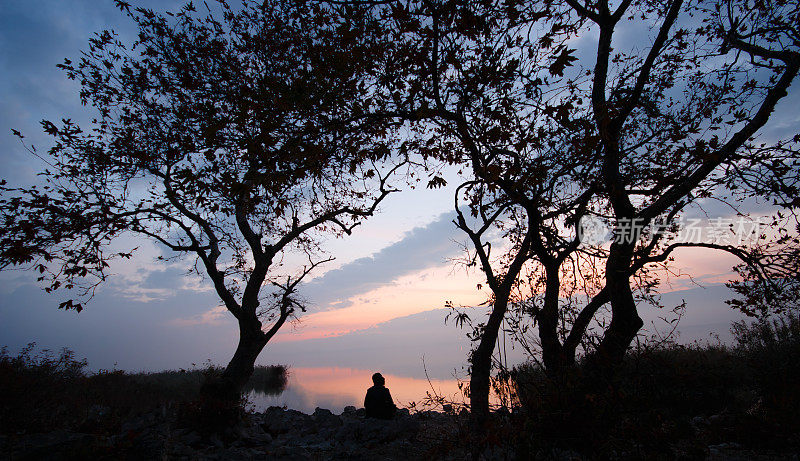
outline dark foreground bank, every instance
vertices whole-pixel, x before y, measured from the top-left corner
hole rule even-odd
[[[292,460],[339,459],[363,460],[386,459],[421,459],[433,455],[435,459],[463,459],[465,451],[457,450],[448,455],[437,450],[444,439],[451,438],[459,431],[454,416],[431,412],[409,415],[407,410],[401,412],[395,420],[385,421],[364,418],[364,410],[349,407],[339,416],[328,410],[318,408],[312,415],[273,406],[264,413],[249,413],[235,426],[213,434],[206,434],[196,428],[182,427],[158,412],[146,414],[124,423],[119,433],[110,436],[64,430],[47,433],[0,436],[3,459],[197,459],[220,460],[279,459]]]
[[[625,361],[612,375],[594,369],[586,359],[558,376],[531,365],[514,369],[495,380],[509,405],[491,414],[488,431],[486,459],[666,459],[775,459],[798,460],[800,445],[800,317],[794,313],[776,321],[734,325],[736,343],[732,348],[719,345],[682,346],[666,343],[644,345],[629,353]],[[321,408],[310,415],[274,406],[261,414],[248,411],[244,400],[232,411],[204,402],[199,384],[216,369],[139,374],[117,372],[84,373],[85,362],[75,360],[68,350],[57,356],[26,351],[14,357],[0,351],[0,459],[426,459],[469,459],[469,412],[456,402],[437,401],[443,412],[402,410],[393,421],[366,419],[362,408],[346,407],[340,416]],[[258,368],[250,387],[265,392],[280,392],[287,380],[284,367]]]
[[[429,411],[412,414],[403,409],[394,420],[387,421],[364,418],[364,410],[348,406],[340,416],[320,407],[312,415],[273,406],[262,413],[248,413],[238,424],[217,433],[209,434],[192,427],[183,427],[160,411],[145,414],[124,423],[118,434],[109,435],[61,430],[45,433],[0,435],[0,459],[152,459],[211,460],[468,460],[468,416]],[[563,445],[557,446],[546,440],[536,448],[521,445],[513,430],[519,429],[513,416],[502,412],[494,414],[493,426],[505,428],[505,439],[494,433],[483,460],[557,460],[626,459],[798,460],[796,452],[749,447],[737,442],[709,442],[708,435],[736,423],[732,415],[724,414],[695,418],[690,429],[696,436],[688,447],[681,439],[664,446],[659,456],[642,444],[639,450],[630,450],[630,440],[620,440],[615,452],[588,452]]]
[[[466,453],[458,435],[464,432],[466,418],[429,411],[411,413],[403,408],[392,421],[366,420],[363,409],[347,407],[340,416],[319,408],[311,415],[275,406],[262,413],[250,412],[244,398],[232,411],[228,406],[217,408],[215,401],[208,401],[201,391],[202,383],[222,370],[213,367],[152,373],[129,373],[122,371],[87,372],[85,360],[78,360],[66,349],[57,354],[47,351],[38,351],[31,345],[16,355],[10,355],[6,349],[0,349],[0,459],[225,459],[398,459],[445,458],[449,452],[452,459],[463,458]],[[281,393],[287,382],[286,366],[257,367],[246,389],[268,394]]]

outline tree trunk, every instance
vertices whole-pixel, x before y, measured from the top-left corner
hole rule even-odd
[[[604,287],[601,291],[596,294],[580,312],[573,323],[570,331],[562,346],[562,354],[570,363],[574,365],[577,347],[581,344],[582,339],[585,334],[590,323],[597,311],[605,304],[609,301],[608,288]]]
[[[483,332],[478,346],[473,353],[471,358],[472,366],[469,393],[471,410],[472,454],[474,460],[479,458],[485,444],[486,433],[489,416],[489,403],[490,383],[492,364],[492,357],[500,326],[507,310],[508,296],[496,296],[496,301]]]
[[[237,348],[232,358],[224,371],[223,375],[235,388],[240,393],[252,375],[256,359],[266,344],[265,336],[261,329],[261,322],[254,318],[247,321],[239,321],[240,336]]]
[[[612,320],[597,350],[597,357],[603,366],[613,367],[622,361],[626,352],[639,330],[644,324],[638,314],[630,283],[630,266],[632,259],[632,250],[626,245],[618,245],[614,243],[611,247],[606,267],[606,285],[609,291],[612,314]]]
[[[553,374],[558,373],[566,367],[574,364],[574,350],[571,356],[564,350],[558,336],[559,303],[560,281],[557,267],[547,269],[545,294],[543,307],[536,317],[538,324],[539,336],[542,349],[542,359],[547,372]]]
[[[215,382],[207,382],[205,387],[207,396],[217,399],[221,399],[229,401],[238,401],[245,386],[253,373],[255,361],[267,342],[265,335],[261,329],[261,324],[256,317],[246,319],[239,319],[239,340],[236,351],[221,376],[217,377]]]
[[[208,433],[219,432],[231,427],[239,422],[244,414],[242,403],[242,391],[253,373],[255,360],[267,342],[266,336],[261,330],[261,324],[254,315],[250,318],[239,318],[239,327],[240,333],[238,346],[233,357],[222,374],[211,373],[206,376],[200,392],[200,411],[197,416],[201,431]]]

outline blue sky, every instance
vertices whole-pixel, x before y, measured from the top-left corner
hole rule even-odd
[[[476,291],[479,275],[454,268],[450,260],[461,253],[456,241],[464,240],[452,224],[452,185],[442,189],[405,191],[388,198],[379,215],[356,229],[352,237],[326,242],[324,248],[337,257],[303,288],[303,294],[313,307],[300,323],[285,328],[275,345],[269,345],[262,361],[316,365],[320,361],[335,361],[348,356],[348,363],[370,364],[353,350],[381,350],[393,358],[399,372],[409,372],[423,350],[439,351],[442,370],[464,352],[460,334],[442,324],[439,318],[445,301],[468,305],[482,301],[484,294]],[[156,369],[186,367],[206,359],[225,364],[236,344],[236,331],[233,319],[218,306],[218,300],[205,282],[187,274],[188,261],[167,264],[153,262],[162,250],[146,242],[137,242],[142,248],[133,261],[112,267],[117,274],[101,290],[83,313],[57,311],[59,296],[46,294],[33,284],[34,275],[19,271],[0,274],[0,342],[15,350],[31,340],[51,349],[66,346],[89,358],[92,368]],[[42,148],[48,147],[37,122],[43,118],[86,120],[88,115],[77,99],[78,85],[67,80],[57,66],[65,57],[76,58],[94,31],[113,27],[124,37],[132,35],[130,26],[109,0],[37,1],[6,0],[0,26],[0,133],[0,176],[19,186],[33,181],[42,163],[25,151],[10,129],[22,130],[28,141]],[[725,292],[717,286],[711,297],[705,292],[691,292],[694,304],[713,299],[686,327],[703,330],[702,325],[713,325],[724,334],[735,314],[718,308]],[[713,284],[723,281],[731,266],[732,259],[706,254],[702,257],[684,258],[678,265]],[[793,129],[800,124],[800,116],[789,101],[779,106],[771,132]],[[404,337],[414,339],[415,348],[400,358]],[[141,2],[159,9],[179,2]],[[692,287],[685,279],[676,280],[674,290]],[[313,351],[329,349],[340,352],[319,356]],[[712,213],[730,213],[709,203]]]
[[[5,77],[0,83],[0,171],[0,176],[17,185],[35,182],[35,173],[45,165],[28,153],[16,137],[11,135],[11,129],[22,131],[27,142],[45,150],[49,141],[40,133],[39,120],[67,117],[86,122],[91,113],[78,102],[78,84],[68,80],[56,66],[66,57],[74,60],[86,46],[93,32],[106,28],[113,29],[124,38],[134,36],[129,21],[114,7],[113,1],[4,1],[4,15],[0,22],[0,63]],[[348,298],[386,284],[404,275],[445,263],[454,248],[446,248],[456,234],[447,217],[438,218],[451,207],[450,190],[429,191],[409,191],[401,197],[389,196],[382,208],[384,213],[356,229],[352,238],[327,241],[324,247],[338,258],[324,267],[303,294],[321,310],[328,309],[330,303],[340,301],[339,308],[350,304]],[[207,289],[200,281],[186,277],[186,261],[167,266],[154,263],[154,259],[162,250],[146,242],[130,242],[141,248],[135,261],[113,267],[119,275],[100,291],[90,310],[101,309],[104,297],[164,302],[189,287],[200,290]],[[203,293],[205,302],[196,301],[186,312],[179,304],[169,308],[160,320],[201,319],[216,307],[216,299],[209,293]],[[33,275],[17,272],[0,274],[5,293],[21,293],[13,290],[32,281]],[[24,297],[32,303],[54,303],[58,299],[26,290]],[[167,8],[182,2],[152,2],[137,2],[155,8]]]

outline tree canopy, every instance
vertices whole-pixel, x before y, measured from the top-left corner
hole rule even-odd
[[[112,31],[97,33],[79,61],[66,60],[59,66],[81,85],[80,100],[98,111],[88,131],[69,119],[41,122],[55,144],[46,152],[32,151],[48,164],[39,186],[17,188],[3,185],[0,209],[4,228],[0,232],[1,265],[33,265],[49,284],[47,289],[82,288],[87,296],[106,275],[110,258],[130,256],[130,252],[108,254],[108,244],[127,232],[146,237],[179,254],[196,257],[198,271],[207,275],[225,307],[239,320],[242,341],[249,340],[243,352],[250,367],[263,346],[302,305],[293,295],[299,280],[321,261],[315,254],[314,232],[348,233],[392,191],[386,181],[403,159],[392,158],[395,128],[385,120],[364,118],[364,114],[374,111],[375,68],[385,50],[378,24],[365,8],[309,2],[246,2],[236,9],[222,1],[213,12],[199,13],[190,2],[177,13],[161,14],[118,2],[119,7],[140,29],[135,42],[126,44]],[[271,269],[282,253],[290,249],[308,252],[309,261],[297,276],[277,280]],[[82,309],[82,304],[68,300],[60,307]],[[272,301],[262,304],[272,285]],[[273,322],[263,331],[261,319]]]
[[[793,132],[785,139],[757,139],[798,73],[798,2],[698,1],[655,1],[587,2],[568,0],[561,2],[478,2],[430,1],[392,3],[397,40],[407,42],[406,74],[398,73],[403,96],[392,100],[397,113],[425,123],[426,150],[439,158],[465,167],[471,177],[458,189],[456,225],[466,233],[473,247],[467,264],[477,264],[487,277],[489,318],[476,326],[469,397],[478,428],[488,413],[489,371],[498,331],[511,303],[536,324],[545,365],[551,370],[574,361],[575,351],[601,307],[610,303],[611,317],[596,352],[606,364],[618,362],[642,326],[635,298],[651,298],[658,285],[658,267],[669,269],[673,251],[682,247],[699,247],[726,251],[740,257],[745,278],[731,283],[745,296],[732,302],[748,312],[753,302],[773,312],[780,292],[784,302],[796,294],[797,208],[798,137]],[[744,218],[749,214],[738,204],[749,197],[769,198],[789,219],[775,239],[746,240],[737,245],[722,245],[706,235],[697,241],[678,241],[681,217],[708,198],[726,203]],[[601,246],[581,243],[579,226],[583,217],[612,223],[615,241]],[[527,273],[532,287],[525,292],[518,291]],[[461,210],[465,202],[472,218]]]

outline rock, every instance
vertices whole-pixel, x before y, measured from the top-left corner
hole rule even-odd
[[[558,461],[575,461],[583,459],[579,453],[573,450],[555,448],[547,452],[547,455],[550,459]]]
[[[224,447],[224,444],[220,438],[215,434],[214,434],[210,437],[209,441],[216,447],[220,448]]]
[[[322,407],[316,407],[315,410],[312,415],[313,417],[317,418],[321,416],[324,417],[328,416],[332,416],[333,414],[330,410],[321,408]]]
[[[341,444],[342,450],[347,453],[352,453],[358,450],[359,446],[354,440],[344,440]]]
[[[250,449],[242,447],[230,447],[218,453],[217,459],[229,461],[248,461],[253,459],[253,453]]]
[[[313,415],[315,422],[319,425],[320,429],[329,429],[336,428],[340,427],[343,423],[341,417],[333,414],[330,410],[318,408],[317,407]]]
[[[708,418],[709,423],[716,426],[720,426],[724,427],[729,426],[735,423],[735,419],[734,415],[727,413],[722,413],[713,415]]]
[[[259,428],[252,428],[249,434],[250,439],[255,442],[259,445],[264,445],[272,443],[273,438],[270,434],[264,431]]]
[[[699,431],[709,426],[710,424],[710,420],[702,416],[695,416],[690,420],[690,425],[695,432]]]
[[[278,448],[269,454],[269,459],[290,460],[297,460],[299,461],[312,459],[308,450],[304,447],[288,446],[284,446]]]
[[[262,415],[282,414],[286,411],[285,407],[274,406],[270,406],[264,411]]]
[[[97,439],[90,434],[78,433],[62,430],[47,433],[26,435],[21,438],[16,445],[15,455],[10,458],[15,459],[76,459],[84,456],[88,456],[95,451]]]
[[[168,451],[171,457],[178,456],[185,456],[191,458],[196,456],[196,452],[192,448],[180,443],[178,443],[171,446]]]
[[[287,433],[291,428],[289,420],[282,414],[273,413],[266,417],[266,420],[259,426],[265,431],[273,436]]]
[[[243,445],[250,446],[261,446],[269,444],[272,442],[273,438],[270,434],[266,432],[258,425],[251,426],[238,426],[235,432],[239,441],[243,442]]]
[[[708,446],[709,450],[721,451],[726,450],[736,450],[741,449],[741,445],[737,443],[729,442]]]
[[[88,411],[87,420],[95,422],[101,422],[105,420],[110,416],[111,412],[111,408],[106,406],[100,405],[92,405]]]
[[[202,437],[196,432],[192,431],[182,437],[182,442],[190,446],[195,446],[199,445],[202,441]]]
[[[360,439],[362,430],[362,425],[360,421],[351,419],[344,422],[342,426],[338,429],[334,435],[334,438],[342,443],[343,443]]]
[[[144,430],[155,425],[156,423],[156,416],[152,413],[148,413],[139,417],[131,419],[122,423],[121,428],[122,433],[134,432],[139,432]]]

